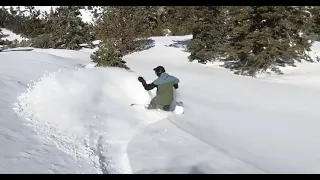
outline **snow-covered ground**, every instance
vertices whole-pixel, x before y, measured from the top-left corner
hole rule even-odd
[[[5,37],[1,39],[11,41],[17,40],[19,42],[23,40],[27,40],[27,38],[24,38],[19,35],[16,34],[9,30],[5,28],[0,28],[1,29],[3,34],[8,36]]]
[[[299,80],[293,84],[284,78],[293,75],[255,79],[234,75],[224,69],[210,67],[188,62],[187,58],[188,54],[180,48],[167,46],[175,42],[190,39],[190,36],[168,37],[154,37],[155,47],[147,50],[131,54],[124,58],[133,72],[129,72],[118,68],[93,68],[90,62],[90,51],[77,51],[33,48],[33,51],[22,52],[16,51],[0,53],[0,142],[2,146],[0,150],[0,173],[320,173],[320,142],[317,138],[320,134],[318,130],[320,113],[317,105],[320,100],[317,87],[309,84],[320,84],[320,81],[304,81],[308,76],[302,71],[316,72],[318,65],[300,68]],[[177,100],[183,101],[185,108],[185,115],[175,115],[157,111],[148,111],[140,107],[130,107],[131,103],[147,104],[154,92],[146,92],[136,78],[142,75],[148,82],[156,78],[152,69],[159,65],[164,66],[168,73],[178,77],[181,82],[176,93]]]
[[[72,70],[81,64],[87,63],[87,60],[66,58],[63,56],[59,56],[59,50],[55,50],[56,55],[35,50],[34,51],[22,52],[13,51],[0,53],[0,95],[0,140],[1,144],[0,153],[1,160],[0,167],[0,173],[97,173],[97,171],[91,164],[81,160],[76,160],[71,156],[58,149],[52,142],[40,140],[44,137],[38,135],[38,131],[27,126],[26,119],[19,117],[14,110],[15,106],[13,102],[17,102],[17,97],[26,92],[28,84],[31,84],[30,80],[37,80],[47,71],[56,71],[59,69],[67,69]],[[82,57],[88,59],[89,55],[77,52],[78,56],[77,58]]]
[[[259,78],[267,81],[274,82],[283,83],[287,83],[299,86],[301,85],[316,88],[320,88],[320,64],[317,60],[320,56],[320,42],[315,42],[312,47],[311,50],[312,50],[309,54],[311,58],[315,60],[315,63],[310,63],[303,61],[300,63],[296,63],[298,67],[284,67],[280,68],[285,74],[285,76],[278,76],[274,74],[269,75],[263,74],[260,75]]]

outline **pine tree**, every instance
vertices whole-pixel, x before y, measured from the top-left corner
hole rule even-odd
[[[225,56],[226,52],[224,48],[226,41],[226,27],[224,23],[225,18],[224,15],[225,11],[225,7],[221,6],[199,6],[194,8],[194,14],[196,17],[196,21],[192,28],[193,39],[188,43],[187,47],[190,52],[191,53],[189,57],[190,61],[197,60],[201,63],[205,63],[208,61],[212,61],[217,59],[222,56]]]
[[[238,66],[236,66],[236,74],[253,75],[260,70],[265,70],[276,65],[280,65],[284,66],[288,64],[293,65],[296,60],[302,59],[311,60],[304,52],[309,49],[310,45],[307,38],[310,32],[310,14],[306,12],[305,7],[283,6],[246,6],[236,7],[234,6],[229,8],[229,16],[230,18],[227,23],[229,27],[228,38],[228,43],[226,47],[228,51],[229,56],[238,61]]]
[[[4,8],[0,9],[0,26],[9,29],[15,33],[20,35],[24,37],[30,38],[35,37],[43,33],[43,21],[39,18],[38,17],[40,13],[40,11],[36,11],[34,7],[32,6],[27,6],[25,10],[20,10],[20,8],[13,9],[15,8],[11,7],[8,11]],[[27,11],[31,13],[28,15],[23,14]]]
[[[121,59],[121,54],[117,49],[115,41],[115,39],[110,39],[108,40],[103,42],[99,44],[99,49],[91,55],[91,59],[99,66],[119,67],[122,68],[129,70],[130,69],[126,66],[126,62]]]
[[[118,47],[122,55],[124,55],[130,52],[134,51],[136,43],[134,41],[135,39],[140,38],[144,38],[149,30],[148,23],[148,14],[146,10],[146,7],[142,6],[109,6],[106,10],[102,19],[98,21],[96,29],[96,33],[99,39],[104,40],[111,38],[116,38],[119,43]]]
[[[308,7],[308,11],[311,13],[312,17],[311,19],[312,23],[312,32],[316,37],[317,35],[317,39],[319,39],[320,31],[320,7],[318,6],[311,6],[313,7]]]
[[[98,66],[115,66],[127,68],[125,65],[125,61],[121,59],[123,56],[136,50],[141,46],[141,42],[146,39],[150,31],[150,25],[148,22],[149,15],[148,17],[149,8],[144,6],[111,6],[105,9],[104,15],[102,19],[98,20],[96,28],[96,33],[99,39],[102,41],[99,46],[99,50],[94,54],[93,53],[92,59],[96,62]]]
[[[89,29],[89,25],[83,22],[81,18],[79,17],[80,13],[79,8],[75,6],[69,6],[67,7],[60,7],[56,9],[56,15],[58,15],[54,17],[54,24],[57,25],[57,30],[52,33],[53,35],[57,37],[58,41],[60,42],[57,46],[57,48],[76,49],[80,48],[79,44],[91,42],[93,40],[93,36],[90,34]]]
[[[164,17],[164,13],[163,6],[142,6],[141,9],[142,14],[145,18],[143,19],[145,20],[140,23],[145,27],[145,30],[146,36],[160,36],[164,35],[164,29],[168,27],[165,27]]]
[[[24,25],[25,31],[24,29],[24,34],[28,36],[26,37],[33,38],[39,36],[39,35],[44,34],[45,24],[44,24],[42,19],[40,19],[40,10],[37,10],[33,7],[35,6],[26,6],[26,8],[28,11],[30,15],[27,17],[26,18],[26,22]]]
[[[7,12],[4,8],[0,8],[0,27],[2,28],[6,27],[3,25],[5,25],[6,15],[7,17]]]
[[[162,20],[166,29],[168,29],[171,31],[171,35],[175,36],[178,35],[188,35],[191,33],[193,25],[194,25],[195,18],[194,14],[195,14],[194,10],[197,9],[197,5],[196,7],[192,6],[165,6],[163,10],[163,15]]]
[[[80,44],[89,43],[94,40],[93,36],[90,32],[89,25],[83,22],[79,16],[80,14],[79,7],[75,6],[61,6],[46,18],[45,31],[46,35],[42,35],[45,37],[50,39],[43,40],[46,41],[55,42],[50,44],[51,48],[73,49],[77,49],[81,48]],[[39,41],[40,42],[44,42],[36,38],[34,41],[34,46],[41,46],[35,42]],[[44,44],[49,45],[45,42]]]
[[[17,6],[16,11],[11,5],[9,10],[10,14],[8,12],[5,22],[5,27],[6,27],[11,30],[15,33],[18,34],[22,34],[23,36],[23,25],[25,22],[24,16],[21,15],[20,8],[18,7]]]
[[[2,31],[2,29],[0,29],[0,45],[3,45],[3,39],[5,36]]]
[[[0,29],[0,52],[3,50],[5,43],[6,42],[2,39],[8,35],[4,35],[2,31],[2,29]]]

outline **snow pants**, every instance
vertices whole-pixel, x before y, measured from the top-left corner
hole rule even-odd
[[[165,111],[170,111],[170,104],[168,105],[160,105],[156,104],[155,98],[153,98],[150,102],[148,107],[146,108],[149,109],[157,109],[158,108]]]

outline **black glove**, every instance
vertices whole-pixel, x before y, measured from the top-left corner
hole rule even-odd
[[[178,89],[178,84],[174,84],[173,87],[176,89]]]
[[[145,82],[144,78],[142,77],[138,77],[138,81],[142,83],[143,82]]]

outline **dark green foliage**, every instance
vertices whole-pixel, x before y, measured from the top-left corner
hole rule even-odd
[[[309,60],[308,56],[306,56],[305,51],[309,49],[310,45],[307,38],[306,38],[309,33],[309,19],[308,15],[303,7],[283,6],[253,6],[249,7],[234,7],[230,8],[229,21],[230,29],[228,35],[230,35],[228,44],[227,45],[229,55],[239,61],[239,69],[235,72],[237,73],[249,75],[253,75],[260,70],[265,70],[275,65],[279,65],[283,66],[288,65],[294,65],[295,60],[304,59]],[[301,35],[302,32],[304,36]]]
[[[194,8],[194,12],[196,17],[197,17],[192,30],[193,38],[190,42],[187,47],[191,54],[189,57],[190,61],[197,60],[201,63],[204,63],[208,61],[211,61],[225,55],[226,52],[223,45],[226,43],[226,32],[225,28],[223,15],[225,7],[215,6],[200,6]]]
[[[163,12],[162,21],[164,24],[165,29],[169,29],[171,31],[171,35],[175,36],[178,35],[188,35],[191,33],[193,25],[194,25],[195,18],[195,14],[194,9],[198,7],[199,6],[165,6]]]
[[[4,43],[3,37],[4,38],[8,35],[4,35],[2,31],[2,29],[0,29],[0,45],[3,45]]]
[[[33,38],[31,42],[32,42],[32,46],[34,47],[41,48],[48,48],[55,47],[55,43],[54,39],[51,34],[44,34],[40,35],[35,38]]]
[[[144,25],[145,29],[143,31],[145,34],[145,36],[160,36],[164,35],[163,32],[164,27],[165,29],[164,23],[162,18],[163,16],[162,7],[156,6],[145,6],[141,7],[141,12],[145,17],[143,21],[141,21],[141,24]]]
[[[150,35],[152,36],[175,35],[189,35],[191,32],[192,27],[194,23],[195,18],[193,10],[194,10],[194,6],[145,6],[147,14],[148,20],[147,22],[150,29]]]
[[[39,18],[40,14],[40,10],[36,10],[33,6],[26,6],[27,10],[28,10],[30,15],[27,17],[25,17],[23,18],[25,22],[22,26],[23,31],[22,34],[29,38],[33,38],[45,33],[45,22]]]
[[[203,20],[198,22],[193,31],[194,38],[189,45],[191,53],[190,60],[198,59],[203,62],[214,60],[219,57],[225,56],[226,67],[235,70],[235,74],[254,75],[256,72],[277,66],[294,65],[294,62],[301,59],[312,60],[305,53],[310,47],[308,40],[311,29],[310,13],[306,11],[305,7],[283,6],[235,6],[231,7],[227,7],[221,12],[222,7],[204,7],[196,15]],[[207,17],[201,13],[211,14]],[[221,13],[215,13],[219,8]],[[226,62],[233,59],[233,63]]]
[[[93,62],[97,63],[97,66],[100,66],[105,67],[103,66],[118,67],[128,69],[129,69],[125,64],[126,62],[121,59],[121,54],[117,49],[117,48],[113,39],[109,39],[111,40],[105,41],[99,44],[99,50],[95,52],[91,55]]]
[[[94,40],[93,34],[91,36],[89,25],[83,22],[78,15],[80,14],[79,7],[75,6],[62,6],[57,8],[55,12],[51,12],[49,16],[47,17],[45,27],[45,33],[33,39],[33,46],[41,48],[46,48],[51,47],[49,48],[68,49],[79,49],[81,48],[80,44],[88,43]]]
[[[150,32],[152,24],[148,20],[150,19],[152,8],[147,6],[109,6],[106,10],[102,19],[98,21],[98,24],[96,28],[96,33],[98,37],[102,41],[99,47],[100,48],[92,57],[93,61],[98,63],[98,66],[110,66],[127,67],[123,65],[125,63],[121,58],[125,55],[133,52],[139,48],[146,38]]]
[[[15,33],[31,39],[32,46],[40,48],[54,48],[73,49],[77,49],[81,48],[80,44],[89,43],[95,39],[92,32],[92,26],[86,23],[82,22],[82,19],[77,15],[81,15],[79,9],[84,7],[80,6],[62,6],[56,9],[56,11],[51,10],[50,14],[46,13],[44,14],[45,18],[40,18],[40,11],[35,9],[33,6],[26,6],[26,11],[28,11],[30,15],[26,16],[23,15],[23,11],[17,10],[10,8],[10,13],[4,9],[0,9],[0,26],[4,27],[11,30]]]
[[[308,7],[308,9],[312,16],[311,23],[312,21],[312,31],[313,35],[317,36],[319,38],[315,38],[318,40],[319,39],[320,31],[320,7],[318,6],[311,6],[313,7]]]
[[[0,29],[0,52],[4,49],[5,49],[6,46],[10,44],[9,43],[8,41],[3,39],[4,38],[8,35],[4,35],[2,31],[2,29]]]
[[[24,16],[24,11],[20,11],[19,8],[15,10],[11,7],[9,11],[3,8],[0,9],[0,27],[4,27],[14,32],[14,33],[22,35],[24,37],[31,38],[41,34],[44,33],[44,22],[39,19],[40,11],[35,10],[33,6],[26,6],[27,10],[30,14],[30,16]]]
[[[81,44],[89,44],[94,38],[101,40],[98,51],[92,55],[92,59],[100,66],[107,66],[120,67],[128,69],[121,57],[130,53],[144,49],[143,46],[150,46],[147,37],[167,35],[166,29],[170,31],[170,35],[193,35],[193,39],[188,43],[187,48],[190,53],[189,61],[197,60],[201,63],[219,60],[226,62],[224,67],[232,69],[237,74],[250,75],[254,76],[256,73],[270,68],[275,71],[280,73],[276,66],[294,66],[296,61],[304,60],[311,61],[310,57],[306,55],[306,51],[310,50],[310,41],[311,37],[320,33],[320,8],[316,6],[190,6],[107,6],[103,7],[91,6],[62,6],[40,18],[40,13],[32,6],[25,6],[30,16],[24,16],[21,10],[12,8],[8,11],[0,8],[0,26],[11,30],[15,33],[31,39],[32,46],[42,48],[52,48],[75,49],[81,48]],[[94,17],[98,19],[96,25],[83,23],[79,16],[81,8],[85,8],[94,12],[96,8],[104,9],[103,13],[95,13]],[[0,41],[3,44],[13,46],[20,45],[20,43],[11,43]],[[23,44],[28,45],[29,41]]]

